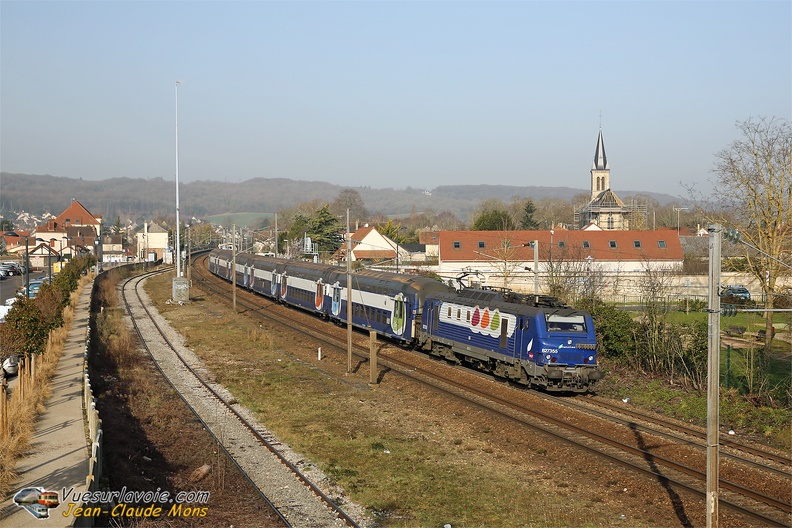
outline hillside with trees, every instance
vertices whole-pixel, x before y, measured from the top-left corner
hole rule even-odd
[[[180,184],[180,212],[182,216],[199,218],[236,212],[250,212],[271,213],[313,201],[330,204],[342,197],[345,191],[356,191],[362,201],[362,205],[370,214],[401,218],[413,214],[450,212],[464,222],[482,199],[497,199],[507,202],[518,199],[531,198],[536,205],[539,200],[557,200],[568,203],[577,194],[587,194],[587,190],[559,187],[476,185],[442,186],[432,190],[360,187],[348,188],[327,182],[256,178],[242,182],[199,181]],[[0,214],[25,211],[35,215],[58,214],[75,198],[87,206],[93,214],[112,219],[120,217],[122,221],[138,222],[144,219],[173,216],[175,209],[175,182],[159,178],[147,179],[117,178],[95,181],[40,175],[1,173],[0,178]],[[636,196],[648,198],[660,205],[676,200],[672,196],[623,192],[624,197]]]

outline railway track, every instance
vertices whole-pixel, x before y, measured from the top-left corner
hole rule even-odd
[[[236,408],[231,397],[220,387],[216,387],[206,379],[188,350],[178,344],[178,339],[148,307],[150,303],[140,288],[141,283],[153,273],[163,273],[163,269],[126,280],[122,287],[122,298],[135,329],[149,354],[161,372],[245,476],[259,491],[263,500],[277,515],[285,526],[301,526],[313,528],[351,526],[359,526],[351,516],[337,505],[285,454],[281,445],[249,417],[244,410]],[[302,485],[294,485],[297,480]]]
[[[565,398],[552,398],[530,391],[509,389],[507,396],[500,395],[505,385],[466,371],[461,383],[457,374],[449,375],[447,366],[437,362],[427,368],[426,355],[409,353],[395,347],[384,347],[379,354],[379,362],[385,367],[428,384],[457,398],[552,437],[656,480],[669,495],[679,490],[688,493],[703,503],[706,478],[700,453],[704,448],[700,441],[700,433],[680,427],[673,433],[666,432],[672,422],[664,423],[659,420],[652,424],[649,418],[635,411],[631,418],[618,418],[610,411],[597,410]],[[789,462],[776,454],[757,450],[749,456],[762,456],[768,463],[757,462],[741,454],[734,443],[726,442],[731,451],[726,456],[736,467],[729,472],[734,475],[743,475],[747,471],[763,475],[758,479],[766,483],[757,490],[736,482],[745,482],[744,478],[736,477],[734,482],[722,477],[720,482],[722,506],[763,526],[790,526],[792,510],[789,500],[791,488]],[[258,296],[254,301],[237,296],[238,307],[250,314],[293,327],[294,312],[290,311],[289,321],[272,308],[273,302]],[[305,322],[298,330],[329,346],[346,351],[346,343],[339,329],[323,322],[312,324]],[[195,272],[202,287],[224,297],[228,295],[228,283],[210,275],[204,266],[198,265]],[[355,353],[365,361],[369,354],[368,344],[354,343]],[[574,425],[577,418],[569,417],[572,408],[577,415],[588,417],[585,426]],[[599,420],[600,426],[590,427],[591,419]],[[260,310],[263,303],[270,307],[265,313]],[[306,321],[319,321],[305,313]],[[542,412],[552,404],[559,407]],[[695,454],[688,460],[688,452]],[[537,406],[537,399],[544,402]]]

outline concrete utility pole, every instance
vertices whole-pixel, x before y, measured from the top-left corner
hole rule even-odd
[[[538,280],[538,240],[533,240],[534,258],[534,264],[533,268],[534,280],[534,295],[538,296],[539,291]]]
[[[717,528],[718,524],[719,464],[719,412],[720,340],[720,298],[719,294],[721,273],[721,247],[722,225],[709,225],[709,297],[708,320],[708,345],[707,438],[707,457],[706,464],[707,468],[706,485],[706,528]]]
[[[175,89],[176,108],[175,117],[176,145],[176,173],[175,177],[176,189],[176,220],[175,241],[174,245],[175,253],[175,257],[176,275],[172,282],[172,298],[174,301],[183,302],[189,301],[189,280],[183,276],[182,261],[180,223],[179,184],[179,147],[178,124],[178,89],[180,82],[176,80]]]
[[[233,310],[235,314],[237,309],[236,300],[236,232],[235,223],[232,226],[232,268],[231,272],[232,276],[232,300]]]
[[[347,318],[347,337],[348,359],[348,364],[347,373],[352,373],[352,304],[351,271],[351,235],[349,225],[349,210],[347,207],[346,216],[347,244],[347,252],[346,256],[347,262],[347,308],[346,312]]]

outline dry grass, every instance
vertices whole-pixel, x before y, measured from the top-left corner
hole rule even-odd
[[[26,455],[30,445],[31,438],[35,431],[38,414],[45,409],[45,403],[51,394],[50,383],[64,348],[74,317],[74,307],[83,288],[87,286],[91,279],[85,276],[71,296],[70,305],[63,310],[63,326],[50,332],[48,342],[44,353],[35,360],[35,380],[31,382],[30,372],[19,372],[17,382],[26,381],[24,399],[18,390],[13,390],[8,401],[8,414],[9,436],[3,439],[3,447],[0,451],[0,494],[5,497],[12,488],[13,483],[18,476],[15,469],[17,461]]]

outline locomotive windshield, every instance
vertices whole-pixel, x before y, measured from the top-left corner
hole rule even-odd
[[[580,314],[563,316],[554,313],[550,313],[545,315],[546,321],[546,325],[549,332],[576,332],[585,333],[587,332],[586,323],[584,316]]]

